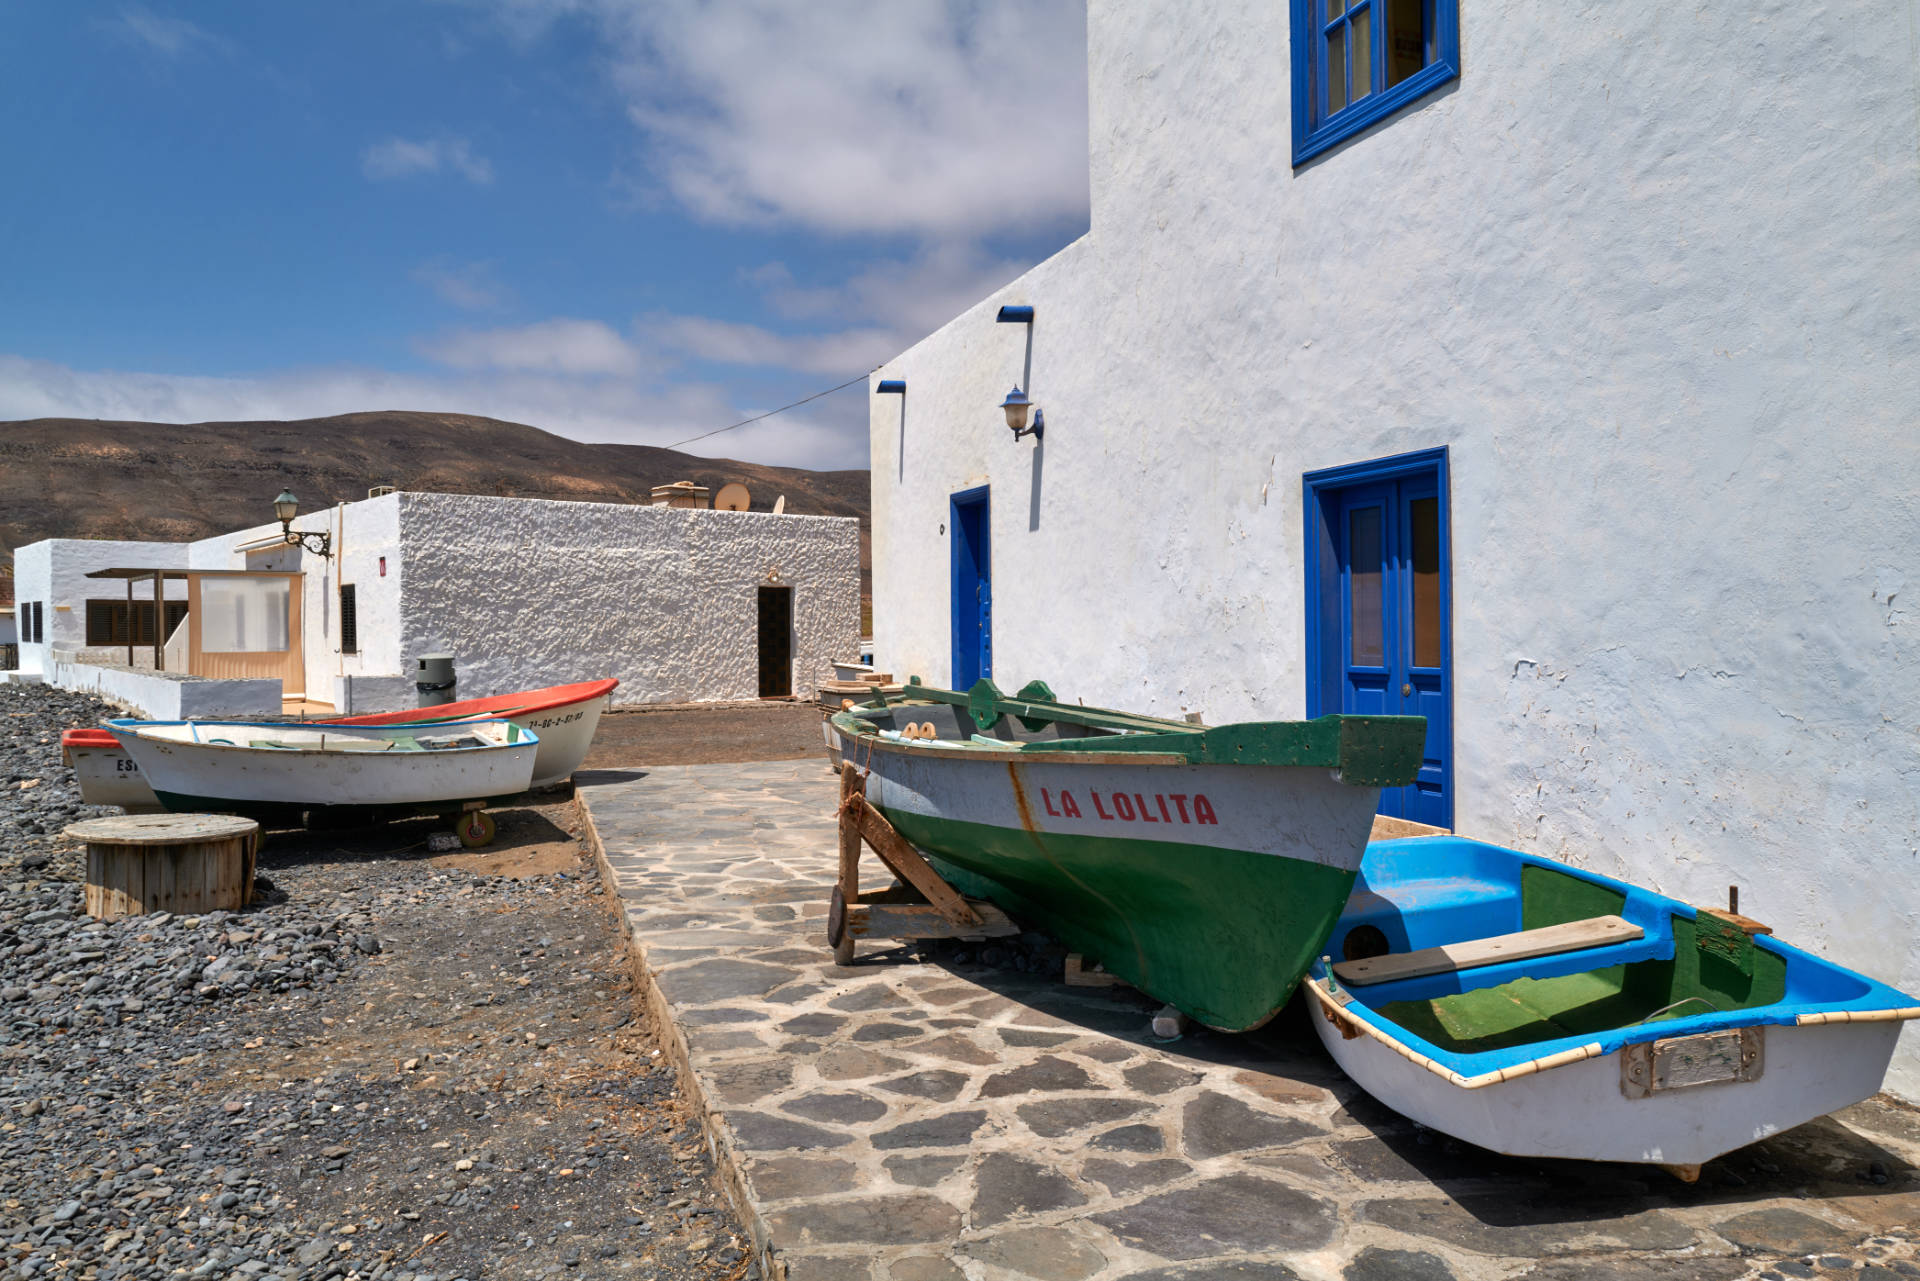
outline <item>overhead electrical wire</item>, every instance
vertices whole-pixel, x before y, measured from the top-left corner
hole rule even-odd
[[[664,447],[668,449],[674,449],[763,420],[864,381],[871,375],[867,374],[858,376],[840,384],[791,403],[735,423]]]

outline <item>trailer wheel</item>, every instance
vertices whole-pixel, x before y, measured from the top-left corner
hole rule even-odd
[[[456,827],[456,831],[463,846],[467,848],[481,848],[491,843],[495,837],[497,828],[494,820],[482,810],[474,810],[461,816]]]

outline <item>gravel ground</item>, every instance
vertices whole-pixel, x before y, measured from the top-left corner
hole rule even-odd
[[[741,1234],[635,998],[615,917],[573,835],[579,825],[571,803],[503,814],[501,841],[481,855],[427,856],[428,819],[346,834],[272,833],[262,849],[255,905],[245,912],[93,922],[82,911],[82,854],[59,834],[68,823],[106,811],[81,806],[57,747],[62,727],[96,722],[108,709],[78,694],[0,685],[0,1277],[378,1279],[414,1281],[545,1276],[756,1279]]]

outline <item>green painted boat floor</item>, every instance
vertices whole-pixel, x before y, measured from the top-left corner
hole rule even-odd
[[[992,900],[1017,919],[1043,930],[1143,991],[1222,1031],[1244,1031],[1262,1025],[1283,1007],[1306,968],[1319,954],[1352,889],[1355,872],[1273,855],[1168,842],[1034,833],[886,809],[885,815],[908,840],[932,854],[937,867],[962,893]]]
[[[1538,980],[1523,978],[1499,985],[1430,999],[1395,1002],[1380,1007],[1378,1013],[1447,1052],[1472,1053],[1512,1048],[1570,1036],[1588,1036],[1639,1023],[1698,1015],[1708,1009],[1748,1009],[1775,1003],[1785,994],[1785,960],[1770,953],[1756,952],[1753,976],[1741,975],[1733,966],[1693,947],[1691,922],[1675,920],[1678,947],[1674,960],[1652,960]]]

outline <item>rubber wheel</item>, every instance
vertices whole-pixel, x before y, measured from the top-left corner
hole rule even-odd
[[[490,844],[496,836],[496,822],[483,811],[476,810],[462,815],[455,829],[463,846],[467,848],[479,848]]]

